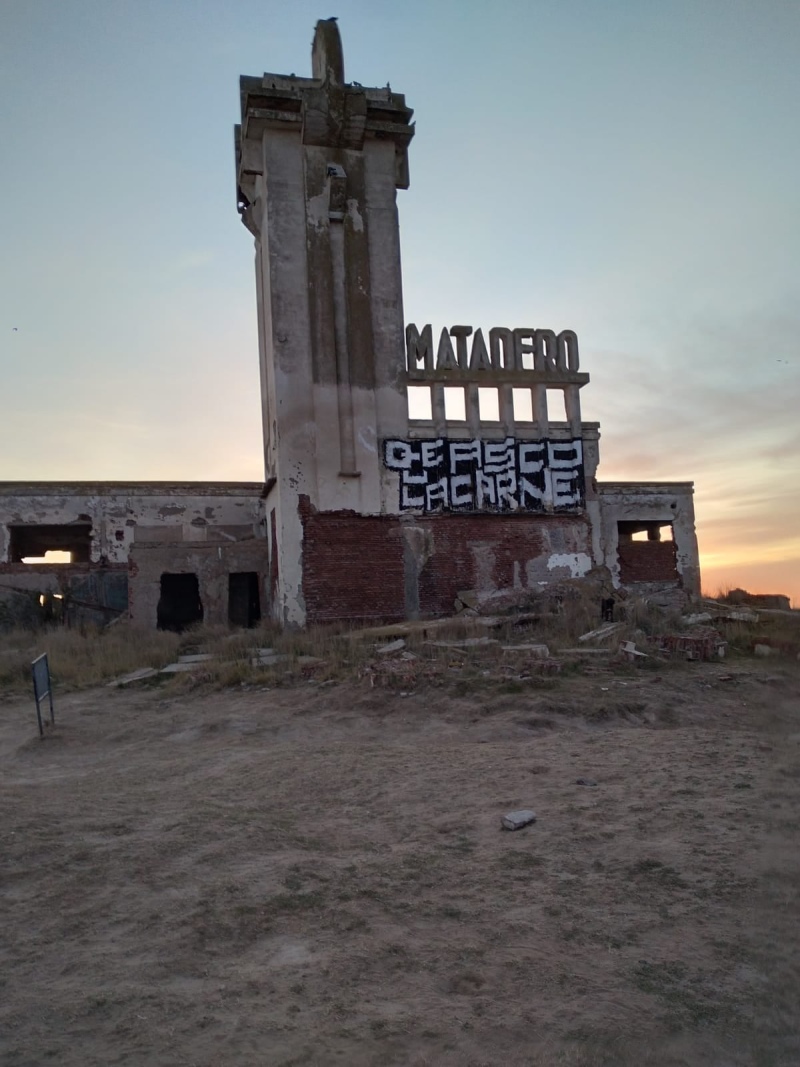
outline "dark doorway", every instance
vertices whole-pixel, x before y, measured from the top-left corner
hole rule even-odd
[[[191,625],[202,621],[204,616],[202,602],[200,598],[197,574],[179,574],[163,573],[160,582],[160,597],[157,608],[157,624],[159,629],[180,632]]]
[[[254,572],[238,572],[229,574],[229,596],[228,617],[231,625],[243,627],[253,627],[260,622],[261,617],[258,574]]]

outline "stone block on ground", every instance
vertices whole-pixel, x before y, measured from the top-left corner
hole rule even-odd
[[[502,828],[511,831],[520,829],[536,821],[536,815],[532,810],[526,809],[522,809],[508,813],[502,819]]]
[[[399,638],[384,645],[378,646],[376,649],[377,654],[383,655],[401,651],[405,648],[406,642],[404,638]]]

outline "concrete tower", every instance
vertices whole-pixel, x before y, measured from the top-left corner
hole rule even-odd
[[[272,614],[283,623],[302,624],[306,619],[303,586],[303,513],[349,510],[361,514],[384,512],[391,479],[381,464],[381,438],[407,436],[407,415],[400,250],[396,190],[409,187],[407,150],[414,131],[404,97],[388,88],[367,88],[345,81],[342,45],[335,19],[318,21],[312,45],[312,78],[271,74],[240,79],[242,122],[235,130],[238,202],[241,219],[254,236],[270,562]]]

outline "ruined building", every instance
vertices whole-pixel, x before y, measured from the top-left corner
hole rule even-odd
[[[346,82],[337,22],[325,19],[315,28],[311,78],[269,74],[241,79],[241,123],[235,135],[238,211],[254,239],[265,474],[264,484],[0,483],[0,601],[31,592],[60,597],[72,612],[107,621],[125,612],[143,625],[182,626],[201,619],[248,625],[265,616],[293,625],[339,620],[392,620],[451,612],[458,591],[536,590],[555,580],[605,572],[610,583],[644,591],[700,591],[691,483],[598,483],[599,426],[581,418],[581,391],[588,383],[574,332],[529,327],[405,325],[403,307],[397,191],[408,187],[412,112],[401,93]],[[51,550],[61,550],[63,563],[49,562]]]

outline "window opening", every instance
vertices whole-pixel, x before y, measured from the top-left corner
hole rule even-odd
[[[478,393],[479,415],[481,422],[499,422],[500,417],[499,410],[499,395],[497,387],[479,387]]]
[[[51,564],[89,563],[91,551],[91,523],[72,523],[70,524],[10,524],[8,528],[10,537],[9,561],[14,563]]]
[[[444,396],[445,417],[448,422],[466,422],[465,392],[463,387],[449,387],[447,386],[443,388]]]
[[[513,401],[513,412],[515,422],[533,422],[533,410],[531,390],[528,388],[514,388],[512,393]]]
[[[568,422],[567,418],[564,391],[560,389],[546,389],[546,397],[548,417],[548,423]]]
[[[620,541],[647,542],[669,542],[674,540],[672,523],[627,520],[618,522],[618,536]]]
[[[407,386],[408,416],[410,421],[431,421],[432,417],[432,403],[430,386]]]

